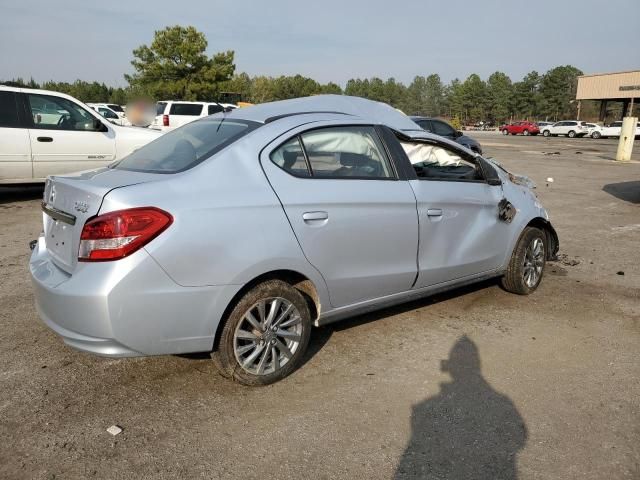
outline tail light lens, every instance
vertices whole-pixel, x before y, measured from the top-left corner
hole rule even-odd
[[[169,126],[169,115],[165,115],[167,114],[163,115],[163,126]]]
[[[169,213],[154,207],[143,207],[116,211],[97,216],[86,222],[81,233],[78,260],[86,262],[99,261],[109,261],[123,258],[137,251],[156,237],[172,224],[173,218]]]

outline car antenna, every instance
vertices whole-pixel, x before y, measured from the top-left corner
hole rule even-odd
[[[223,118],[221,122],[220,121],[216,131],[217,134],[221,126],[224,122],[226,118],[226,114],[227,112],[223,106],[222,114],[223,112]]]

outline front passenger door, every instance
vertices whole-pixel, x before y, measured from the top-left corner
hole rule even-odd
[[[95,124],[97,118],[84,108],[69,99],[52,95],[25,93],[27,111],[31,114],[28,120],[30,124],[29,132],[33,162],[33,178],[42,179],[53,174],[62,174],[105,166],[115,159],[115,132],[108,126],[105,131],[97,131]]]
[[[500,185],[493,186],[488,184],[480,167],[473,158],[463,151],[443,143],[407,141],[400,141],[418,178],[410,181],[417,199],[420,228],[420,243],[418,255],[419,274],[414,288],[420,288],[477,276],[501,268],[510,237],[507,224],[498,219],[498,204],[502,198],[502,189]]]

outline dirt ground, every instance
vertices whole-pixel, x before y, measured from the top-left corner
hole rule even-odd
[[[615,140],[507,137],[494,133],[477,133],[487,153],[512,170],[531,176],[560,236],[562,260],[549,265],[539,291],[528,297],[510,295],[491,282],[367,315],[316,330],[305,366],[286,380],[266,388],[244,388],[217,376],[207,355],[177,356],[115,360],[99,358],[72,350],[40,323],[35,311],[28,271],[28,241],[37,237],[41,229],[40,188],[0,189],[0,478],[318,478],[640,479],[640,141],[636,141],[633,164],[614,163]],[[116,423],[125,430],[114,438],[105,430]]]

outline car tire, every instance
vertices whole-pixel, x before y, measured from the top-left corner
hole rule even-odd
[[[529,136],[530,132],[529,134],[529,130],[525,129],[524,131],[523,129],[523,135],[525,136]]]
[[[503,129],[502,132],[504,136],[505,134],[505,136],[509,134],[509,131],[507,129]]]
[[[600,132],[596,131],[594,131],[591,136],[594,139],[598,139],[602,136]]]
[[[572,130],[568,132],[567,136],[570,138],[575,138],[576,136],[576,132]]]
[[[523,231],[514,250],[505,274],[501,280],[501,284],[504,289],[509,292],[521,295],[528,295],[534,292],[541,282],[544,272],[546,261],[546,237],[543,231],[537,228],[531,227],[526,227]]]
[[[549,137],[550,135],[550,131],[548,130],[544,130],[543,132],[543,136],[545,137]]]
[[[256,386],[272,384],[285,378],[302,364],[309,341],[312,324],[309,307],[302,293],[289,284],[281,280],[274,279],[258,284],[242,296],[225,319],[217,347],[211,354],[215,366],[221,375],[246,386]],[[274,322],[278,321],[279,325],[270,325],[269,321]],[[275,310],[271,316],[272,307]]]

